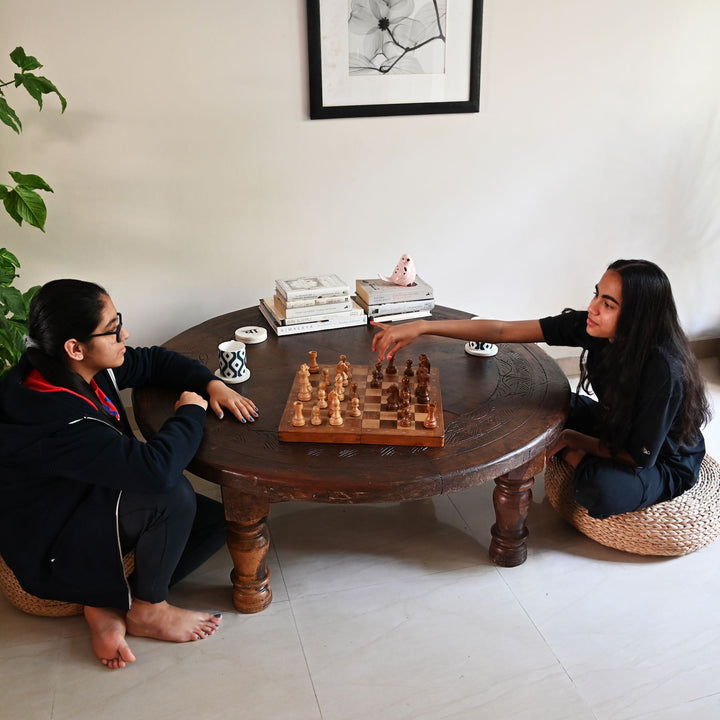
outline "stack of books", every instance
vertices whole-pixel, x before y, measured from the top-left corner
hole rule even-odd
[[[336,275],[302,277],[286,280],[275,280],[275,295],[260,300],[259,309],[277,335],[287,335],[367,324],[367,316],[361,307],[351,298],[349,286]]]
[[[356,301],[370,319],[385,322],[397,320],[407,320],[430,316],[435,304],[432,287],[417,276],[414,284],[410,286],[400,286],[390,282],[378,279],[356,279]]]

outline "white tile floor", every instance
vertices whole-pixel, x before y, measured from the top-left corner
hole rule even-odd
[[[0,597],[0,718],[27,720],[250,718],[321,720],[598,719],[704,720],[720,716],[720,541],[682,559],[648,559],[613,551],[588,540],[561,521],[544,498],[542,478],[537,480],[531,512],[528,562],[514,569],[497,568],[488,562],[489,529],[493,518],[491,484],[432,500],[380,506],[328,506],[294,503],[274,507],[271,519],[272,547],[270,553],[274,602],[265,612],[245,617],[232,611],[229,590],[230,559],[225,549],[173,591],[171,600],[180,605],[224,611],[223,629],[213,638],[183,645],[131,638],[137,662],[120,671],[108,671],[93,658],[83,618],[45,619],[22,615]],[[714,360],[702,362],[715,403],[720,412],[720,372]],[[720,459],[720,417],[705,432],[709,452]]]

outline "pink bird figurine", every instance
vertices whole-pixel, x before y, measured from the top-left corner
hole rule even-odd
[[[416,268],[413,260],[408,254],[403,254],[394,269],[390,277],[379,275],[380,279],[401,286],[409,286],[415,284],[416,274]]]

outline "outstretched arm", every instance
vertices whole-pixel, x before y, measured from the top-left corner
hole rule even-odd
[[[507,321],[476,319],[466,320],[446,320],[434,321],[422,320],[396,325],[373,322],[381,330],[373,337],[372,352],[377,351],[379,360],[392,356],[400,349],[409,344],[422,335],[433,335],[465,340],[473,340],[492,343],[507,342],[539,342],[544,340],[539,320],[515,321]]]

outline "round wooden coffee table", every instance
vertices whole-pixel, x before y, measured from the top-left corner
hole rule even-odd
[[[287,442],[278,440],[278,425],[300,364],[308,361],[308,351],[316,349],[320,363],[335,363],[343,353],[353,365],[374,365],[377,359],[371,352],[373,326],[357,327],[278,337],[269,329],[267,342],[246,346],[250,379],[235,388],[258,405],[261,417],[246,425],[227,418],[221,421],[209,414],[203,441],[189,469],[194,473],[221,486],[228,527],[228,545],[233,561],[233,604],[240,612],[258,612],[270,604],[272,597],[266,561],[269,540],[267,521],[271,504],[294,499],[327,503],[374,503],[426,498],[494,480],[495,523],[491,529],[490,558],[497,564],[508,567],[522,564],[526,558],[527,517],[534,478],[544,467],[545,451],[561,430],[569,409],[569,383],[556,362],[535,345],[500,345],[498,355],[486,359],[465,354],[463,341],[425,336],[398,354],[398,366],[424,352],[439,371],[445,428],[445,447]],[[267,326],[256,306],[213,318],[174,337],[163,346],[204,362],[213,372],[217,367],[217,344],[232,337],[236,328],[252,325]],[[132,401],[138,425],[145,437],[151,437],[172,413],[177,394],[156,386],[136,389]],[[433,319],[469,318],[472,314],[436,306]]]

